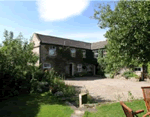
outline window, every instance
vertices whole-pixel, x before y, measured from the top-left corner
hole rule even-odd
[[[87,67],[87,71],[91,71],[91,65],[88,65]]]
[[[98,56],[98,50],[95,50],[94,53],[94,58],[97,58]]]
[[[135,71],[142,71],[142,68],[138,67],[137,68],[136,66]]]
[[[103,57],[105,57],[107,53],[106,54],[106,50],[103,50]]]
[[[86,58],[86,50],[82,50],[83,54],[83,58]]]
[[[47,63],[44,63],[43,66],[43,68],[51,68],[51,64]]]
[[[82,72],[82,64],[78,64],[77,66],[78,72]]]
[[[56,47],[54,46],[50,46],[49,51],[49,55],[52,56],[56,56]]]
[[[71,48],[71,56],[74,57],[76,56],[76,50],[73,48]]]

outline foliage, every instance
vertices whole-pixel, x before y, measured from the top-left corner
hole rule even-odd
[[[102,75],[103,76],[105,75],[103,74],[108,72],[106,70],[105,72],[106,66],[105,57],[103,57],[103,49],[99,49],[98,52],[99,54],[97,59],[98,59],[99,68],[100,68],[98,72],[98,74]]]
[[[4,35],[5,39],[3,42],[3,46],[0,49],[0,77],[1,75],[0,80],[2,84],[0,87],[1,92],[0,93],[0,98],[7,98],[11,96],[20,95],[18,94],[33,93],[49,91],[50,86],[51,86],[53,90],[52,89],[53,93],[54,93],[58,91],[66,91],[66,95],[72,95],[76,94],[72,87],[66,87],[65,83],[63,82],[63,78],[52,69],[48,71],[43,72],[40,68],[41,67],[36,67],[35,65],[39,57],[32,52],[33,48],[33,43],[27,43],[29,42],[22,40],[24,39],[22,35],[21,34],[15,39],[13,39],[13,33],[8,34],[8,31],[5,31]]]
[[[134,100],[135,99],[132,93],[130,92],[132,91],[128,91],[128,101]]]
[[[148,63],[150,59],[150,54],[149,56],[150,50],[150,43],[149,39],[150,35],[149,29],[150,31],[150,14],[149,10],[150,2],[143,0],[145,1],[126,1],[120,0],[116,5],[114,10],[113,11],[108,3],[107,6],[105,6],[99,5],[99,10],[95,10],[94,19],[96,19],[99,21],[98,24],[101,29],[108,28],[108,30],[105,35],[108,41],[107,48],[106,46],[107,52],[106,61],[107,65],[106,67],[106,71],[116,71],[120,68],[122,67],[126,67],[131,65],[135,65],[136,66],[140,64],[144,65]]]
[[[3,83],[0,88],[1,92],[0,91],[0,96],[1,98],[5,96],[9,97],[10,96],[17,95],[21,93],[29,93],[31,89],[31,84],[37,80],[35,77],[35,73],[36,71],[39,72],[37,67],[35,65],[36,61],[37,63],[38,58],[32,51],[33,47],[33,43],[29,43],[26,41],[24,39],[21,33],[20,33],[16,39],[13,39],[13,32],[9,32],[11,33],[9,35],[7,29],[4,33],[5,41],[4,39],[3,44],[1,48],[0,49],[0,77],[1,75],[0,80]]]
[[[137,76],[134,72],[130,70],[131,71],[127,71],[123,73],[123,76],[127,78],[133,77],[137,77]]]
[[[87,72],[78,72],[74,74],[75,77],[79,77],[88,76],[92,76],[93,74],[93,72],[89,71]]]
[[[78,72],[73,75],[76,77],[81,77],[86,75],[86,72]]]
[[[86,66],[87,62],[89,64],[96,64],[97,62],[98,61],[94,58],[93,53],[91,50],[86,50],[86,58],[83,58],[82,49],[76,48],[75,47],[76,51],[76,55],[75,57],[71,57],[70,47],[62,46],[57,46],[56,44],[56,53],[57,53],[55,57],[49,56],[48,54],[44,54],[46,55],[46,61],[50,63],[51,63],[54,68],[55,71],[63,76],[70,77],[72,77],[68,74],[65,74],[65,69],[64,69],[69,63],[70,62],[77,64],[81,64],[83,65],[83,69],[87,70],[85,69],[87,69]],[[51,45],[45,45],[45,50],[46,48],[48,52],[49,50],[49,46]]]
[[[68,47],[63,46],[61,47],[57,47],[56,52],[57,53],[55,57],[53,57],[47,56],[47,61],[51,61],[51,63],[53,63],[54,70],[58,73],[63,76],[65,76],[65,69],[64,69],[67,65],[69,62],[73,62],[77,64],[82,63],[83,63],[82,50],[80,49],[76,49],[76,55],[75,57],[71,57],[71,55],[70,48]],[[48,49],[47,45],[45,48],[47,48],[47,51]]]
[[[41,92],[49,91],[49,87],[52,91],[52,94],[54,94],[59,91],[62,91],[64,95],[65,96],[69,96],[73,95],[72,96],[76,94],[75,88],[71,86],[66,85],[64,81],[63,82],[63,77],[61,77],[53,70],[55,69],[51,69],[51,71],[49,72],[45,72],[41,78],[42,79],[39,83],[45,82],[47,84],[45,85],[44,83],[42,87],[38,87],[41,89]],[[35,91],[36,93],[36,90]]]
[[[70,57],[71,59],[70,48],[66,47],[60,47],[62,48],[57,48],[57,54],[55,58],[52,59],[54,60],[52,60],[54,64],[54,67],[55,71],[59,73],[60,74],[64,75],[65,71],[65,69],[64,69],[67,64],[69,60]],[[49,59],[51,59],[50,57]]]
[[[148,75],[150,75],[150,61],[148,64],[148,68],[147,69]]]

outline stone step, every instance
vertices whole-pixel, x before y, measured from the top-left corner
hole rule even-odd
[[[76,110],[73,112],[77,115],[84,115],[85,111],[83,110]]]

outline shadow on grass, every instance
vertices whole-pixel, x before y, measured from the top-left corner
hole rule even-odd
[[[36,94],[32,95],[26,95],[16,96],[12,98],[5,100],[1,101],[0,104],[0,117],[36,117],[40,110],[40,106],[44,104],[48,104],[50,105],[57,104],[65,106],[65,104],[61,101],[60,101],[55,97],[50,95],[44,96],[43,96],[39,94]]]
[[[98,76],[100,77],[96,76],[88,76],[84,77],[81,77],[69,78],[64,79],[70,81],[76,81],[74,80],[78,81],[82,81],[95,80],[106,79],[108,77],[104,77]]]
[[[110,100],[102,98],[99,96],[94,96],[96,97],[91,97],[95,100],[94,101],[99,103],[102,104],[113,102],[115,102],[115,100]]]

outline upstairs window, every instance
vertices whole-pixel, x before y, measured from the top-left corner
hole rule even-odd
[[[44,63],[43,66],[43,68],[51,68],[51,64],[47,63]]]
[[[94,53],[94,58],[98,58],[98,50],[95,50]]]
[[[70,51],[71,49],[71,56],[74,57],[76,56],[76,52],[75,48],[71,48]]]
[[[78,64],[77,67],[78,71],[77,69],[78,72],[82,72],[82,64]]]
[[[103,51],[103,57],[107,56],[105,55],[107,54],[105,48]]]
[[[49,51],[49,55],[52,56],[56,56],[56,46],[50,46]]]
[[[83,58],[86,58],[86,50],[82,50],[83,56]]]

